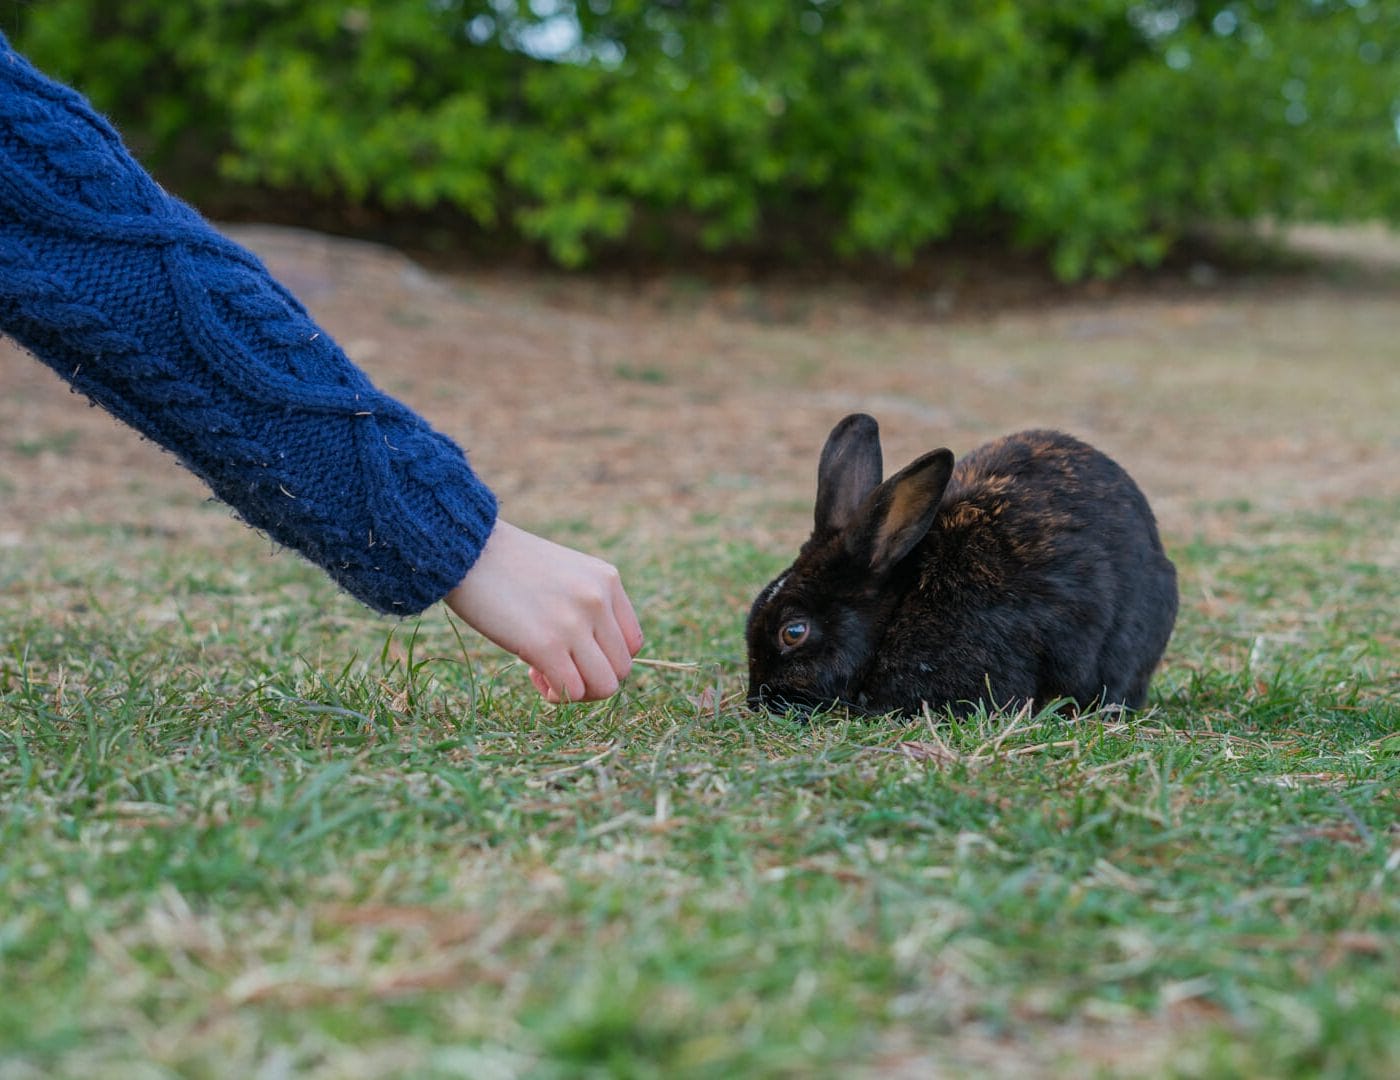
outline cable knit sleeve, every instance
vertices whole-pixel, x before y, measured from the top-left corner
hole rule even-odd
[[[496,501],[456,445],[403,405],[376,389],[252,254],[220,235],[189,207],[166,193],[129,155],[115,131],[76,93],[42,76],[0,36],[0,327],[83,394],[173,453],[248,523],[322,567],[351,594],[380,611],[403,615],[418,612],[445,596],[470,569],[495,523]]]

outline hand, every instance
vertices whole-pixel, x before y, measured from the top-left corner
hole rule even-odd
[[[593,700],[611,696],[628,673],[643,640],[638,620],[616,569],[602,560],[553,543],[498,520],[475,564],[445,601],[456,614],[485,637],[529,664],[532,683],[549,702]]]

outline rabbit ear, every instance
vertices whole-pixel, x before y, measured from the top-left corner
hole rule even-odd
[[[927,534],[950,479],[955,458],[949,449],[939,449],[923,455],[877,488],[862,505],[860,516],[845,540],[848,550],[857,557],[867,559],[876,578],[883,576],[908,554]]]
[[[815,514],[815,525],[818,532],[842,531],[852,522],[866,497],[880,484],[883,468],[877,421],[866,414],[852,414],[839,421],[828,437],[820,458]]]

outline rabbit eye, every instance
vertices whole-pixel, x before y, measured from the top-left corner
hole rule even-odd
[[[795,648],[803,643],[808,638],[810,631],[808,623],[802,620],[796,620],[786,624],[780,629],[778,637],[780,646],[785,649]]]

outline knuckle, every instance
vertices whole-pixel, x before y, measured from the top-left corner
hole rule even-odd
[[[569,653],[577,641],[589,634],[590,622],[578,608],[570,608],[559,616],[554,623],[549,636],[552,650],[559,653]]]
[[[590,616],[590,621],[609,606],[609,599],[607,593],[602,588],[589,588],[580,593],[577,598],[579,607]]]

